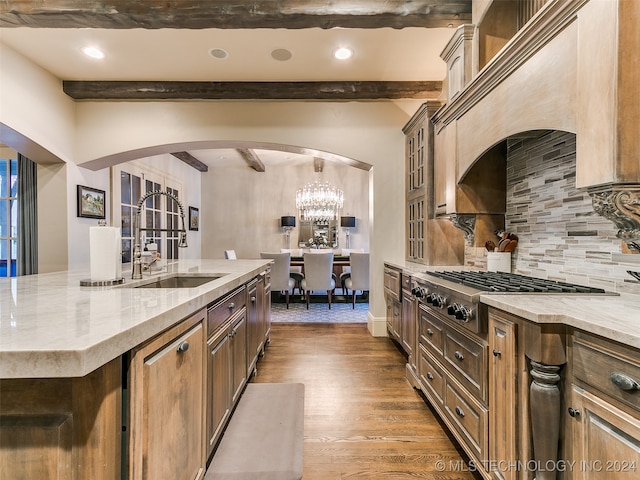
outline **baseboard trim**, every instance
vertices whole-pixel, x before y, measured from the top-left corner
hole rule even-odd
[[[369,310],[367,317],[367,327],[372,336],[377,337],[387,337],[387,326],[386,317],[374,317]]]

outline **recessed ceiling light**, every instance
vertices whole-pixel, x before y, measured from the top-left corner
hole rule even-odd
[[[104,54],[102,51],[95,47],[86,47],[82,50],[85,55],[86,55],[92,58],[99,59],[100,59],[104,58]]]
[[[209,50],[209,54],[213,57],[217,59],[226,59],[228,56],[228,52],[227,52],[223,49],[217,48],[213,48]]]
[[[278,49],[274,49],[271,53],[272,58],[279,61],[286,61],[292,58],[292,52],[286,49],[282,48],[276,48]]]
[[[351,57],[353,53],[351,49],[345,47],[341,47],[334,51],[334,58],[341,60],[345,60],[350,58]]]

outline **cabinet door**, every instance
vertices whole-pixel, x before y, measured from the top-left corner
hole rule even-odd
[[[130,479],[159,480],[192,480],[202,478],[204,471],[204,354],[205,341],[204,330],[205,310],[196,316],[182,322],[135,352],[132,360],[131,417]]]
[[[490,354],[489,367],[489,452],[494,479],[515,480],[517,476],[517,469],[502,468],[501,465],[515,465],[517,457],[517,447],[516,443],[517,431],[516,423],[517,413],[517,369],[516,346],[516,325],[499,317],[489,315],[489,333],[488,337]]]
[[[425,195],[412,199],[408,200],[407,207],[407,260],[414,262],[425,263],[425,241],[426,213],[426,208]]]
[[[402,344],[403,348],[408,355],[411,366],[415,368],[416,362],[414,358],[414,347],[416,340],[415,316],[414,312],[415,302],[413,295],[409,292],[403,290],[402,315],[401,313],[402,323],[401,331],[402,335]]]
[[[258,281],[254,279],[247,287],[247,303],[246,322],[246,360],[244,363],[247,369],[247,376],[249,376],[255,367],[257,361],[257,357],[261,347],[260,335],[259,318],[260,311],[258,309]]]
[[[584,480],[628,480],[640,478],[640,420],[617,408],[606,401],[576,386],[573,386],[570,410],[573,417],[573,459],[575,463],[572,469],[574,478]]]
[[[247,315],[245,310],[233,321],[232,328],[230,335],[230,345],[232,361],[232,386],[231,390],[232,394],[232,406],[236,403],[239,398],[247,378],[247,349],[246,345],[247,337]]]
[[[207,458],[211,453],[221,434],[223,428],[229,416],[231,409],[231,359],[229,330],[226,328],[210,339],[208,343],[208,379],[207,384],[209,404],[207,410]]]

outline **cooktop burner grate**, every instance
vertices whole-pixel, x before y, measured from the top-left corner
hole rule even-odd
[[[516,274],[500,272],[468,271],[457,272],[425,272],[429,275],[487,292],[498,292],[543,293],[606,293],[604,289],[584,286]]]

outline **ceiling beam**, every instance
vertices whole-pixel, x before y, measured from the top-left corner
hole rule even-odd
[[[314,172],[316,173],[320,173],[323,171],[324,165],[324,159],[319,157],[314,157]]]
[[[419,27],[428,28],[456,26],[471,22],[471,0],[352,0],[348,2],[337,2],[333,0],[312,0],[302,2],[298,0],[207,1],[187,0],[155,1],[123,0],[49,0],[45,1],[23,0],[0,1],[0,27],[65,28],[99,28],[122,29],[140,28],[149,29],[169,28],[192,29],[216,28],[222,29],[269,28],[301,29],[306,28],[392,28]]]
[[[179,152],[174,152],[170,154],[201,172],[208,172],[208,166],[189,153],[185,151]]]
[[[253,150],[249,149],[237,149],[238,152],[249,166],[258,172],[265,172],[265,166],[260,159]]]
[[[171,99],[266,99],[273,100],[292,99],[339,100],[382,99],[436,99],[441,95],[442,81],[393,81],[389,82],[369,81],[296,82],[199,82],[177,81],[74,81],[64,80],[63,91],[69,96],[77,100],[148,100]]]

